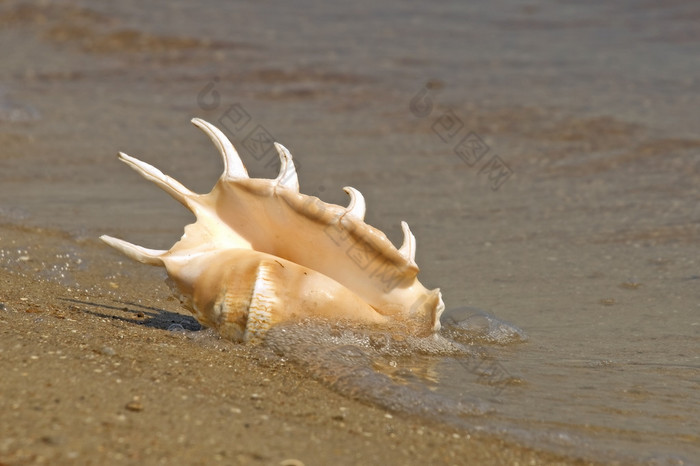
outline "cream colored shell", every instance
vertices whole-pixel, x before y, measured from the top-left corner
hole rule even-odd
[[[230,141],[215,126],[196,118],[192,122],[205,132],[217,146],[224,160],[224,172],[211,192],[203,195],[192,192],[154,167],[120,152],[120,159],[170,194],[195,214],[197,221],[185,227],[184,236],[169,250],[151,250],[108,236],[100,237],[107,243],[132,258],[141,262],[165,267],[176,292],[201,324],[216,329],[223,337],[238,341],[258,342],[263,338],[267,329],[280,322],[314,318],[347,321],[356,325],[378,326],[419,335],[427,335],[440,329],[439,317],[444,308],[439,290],[427,290],[417,279],[418,268],[415,262],[415,239],[406,223],[402,222],[405,243],[397,250],[384,234],[364,222],[365,202],[360,192],[350,187],[344,188],[351,198],[348,208],[326,203],[315,197],[301,194],[291,154],[282,145],[275,143],[281,162],[280,175],[275,179],[252,179]]]

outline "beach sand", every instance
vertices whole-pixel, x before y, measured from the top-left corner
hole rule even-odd
[[[197,329],[196,320],[181,312],[154,268],[126,283],[121,279],[104,282],[113,266],[105,262],[99,270],[82,270],[79,278],[87,290],[73,289],[45,280],[31,280],[31,275],[56,262],[55,254],[76,240],[64,234],[40,229],[2,225],[0,235],[4,245],[35,244],[29,255],[19,254],[22,274],[3,274],[0,317],[0,393],[0,465],[54,464],[379,464],[572,464],[571,460],[508,443],[496,437],[473,434],[382,409],[339,395],[265,347],[250,347],[223,341],[208,333],[198,336],[168,328]],[[81,255],[111,255],[96,240],[81,241]],[[67,257],[56,265],[74,273],[73,257]]]

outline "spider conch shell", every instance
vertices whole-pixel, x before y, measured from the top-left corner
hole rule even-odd
[[[195,214],[196,222],[186,226],[183,237],[169,250],[151,250],[108,236],[100,237],[106,243],[138,262],[165,267],[174,291],[202,325],[216,329],[223,337],[236,341],[260,342],[271,325],[314,317],[392,329],[423,336],[440,329],[439,317],[444,307],[439,289],[427,290],[417,279],[418,267],[415,262],[415,238],[403,221],[404,244],[397,250],[383,233],[364,222],[365,202],[360,192],[352,187],[344,188],[350,197],[349,207],[328,204],[315,197],[301,194],[292,156],[284,146],[275,143],[282,164],[277,179],[251,179],[238,154],[226,136],[214,126],[200,119],[192,119],[193,123],[208,135],[220,151],[224,162],[224,172],[210,193],[198,195],[152,166],[122,153],[118,157],[147,179],[155,183]]]

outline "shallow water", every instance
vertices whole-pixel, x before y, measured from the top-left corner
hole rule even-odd
[[[4,46],[0,81],[0,221],[67,232],[77,245],[56,253],[55,262],[43,268],[43,275],[71,287],[73,270],[79,275],[116,256],[86,257],[79,242],[107,233],[152,247],[165,247],[177,239],[191,217],[177,204],[115,160],[117,149],[150,162],[196,191],[207,192],[222,169],[213,146],[186,122],[195,115],[226,127],[254,176],[275,176],[276,158],[245,143],[252,130],[265,131],[290,149],[298,162],[302,191],[343,205],[342,185],[356,186],[368,199],[367,221],[400,242],[399,220],[408,220],[417,239],[422,283],[442,288],[448,309],[485,309],[467,329],[443,335],[468,346],[471,353],[432,355],[412,347],[399,357],[365,341],[327,341],[323,358],[312,352],[280,350],[344,393],[468,429],[494,431],[533,446],[596,459],[683,464],[700,458],[700,261],[700,140],[697,136],[700,102],[698,8],[693,2],[528,2],[451,3],[363,2],[335,7],[322,2],[209,2],[122,2],[110,5],[65,1],[43,5],[11,1],[0,2],[0,37]],[[21,274],[34,245],[0,245],[0,259],[7,268]],[[528,337],[505,343],[489,340],[507,320]],[[128,280],[128,263],[114,275],[99,280]],[[327,337],[307,332],[307,346]]]

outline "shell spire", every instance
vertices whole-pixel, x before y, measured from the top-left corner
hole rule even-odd
[[[196,118],[191,121],[209,136],[224,159],[224,172],[209,194],[197,194],[152,166],[122,153],[120,159],[195,213],[196,221],[186,227],[183,237],[167,251],[144,248],[109,236],[101,237],[106,243],[133,259],[143,263],[165,267],[176,292],[201,323],[215,328],[228,338],[244,341],[259,341],[268,327],[280,322],[310,317],[344,320],[365,325],[381,326],[421,335],[427,335],[440,329],[439,317],[444,308],[439,289],[427,290],[417,279],[418,267],[415,261],[416,241],[406,222],[401,223],[405,241],[398,250],[382,232],[364,222],[366,204],[361,192],[351,187],[344,188],[350,199],[348,207],[325,203],[315,197],[301,194],[296,170],[291,153],[282,144],[274,143],[280,158],[280,171],[275,179],[250,178],[237,152],[227,137],[210,123]]]
[[[161,257],[169,251],[148,249],[107,235],[103,235],[99,238],[107,244],[121,252],[132,259],[145,264],[163,266],[163,261]]]
[[[192,210],[192,205],[191,201],[196,195],[176,180],[164,174],[156,168],[148,164],[119,151],[119,159],[128,165],[148,180],[153,182],[170,195],[186,207]]]
[[[404,236],[403,244],[398,251],[413,265],[417,267],[415,262],[416,246],[416,241],[415,237],[410,230],[409,226],[406,221],[402,221],[401,225]]]
[[[350,197],[350,202],[347,208],[347,214],[355,217],[363,221],[365,216],[366,210],[366,206],[364,196],[356,189],[352,187],[344,187],[343,189]]]
[[[190,121],[207,134],[218,149],[222,157],[224,164],[224,171],[221,177],[228,179],[248,178],[248,173],[238,153],[228,138],[217,128],[211,124],[199,118],[194,118]]]
[[[282,145],[275,142],[274,145],[277,150],[280,157],[280,171],[278,176],[275,180],[276,184],[289,188],[299,193],[299,184],[296,169],[292,159],[291,153]]]

